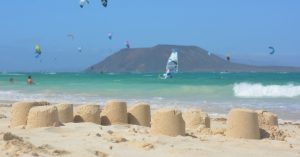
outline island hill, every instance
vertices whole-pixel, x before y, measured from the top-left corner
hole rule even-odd
[[[149,48],[133,48],[123,49],[109,56],[102,61],[90,67],[85,71],[90,72],[115,72],[119,73],[126,72],[139,72],[144,73],[159,72],[161,73],[165,71],[166,63],[170,55],[173,48],[178,49],[179,71],[182,72],[222,72],[226,71],[235,72],[300,72],[300,68],[294,67],[270,66],[260,66],[248,65],[230,62],[218,56],[213,54],[209,55],[207,51],[203,49],[196,46],[189,46],[167,45],[159,45]]]

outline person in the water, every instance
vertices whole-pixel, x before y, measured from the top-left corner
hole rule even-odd
[[[33,84],[32,77],[30,76],[28,76],[27,83],[28,85],[32,85]]]
[[[14,83],[14,79],[12,78],[10,78],[9,81],[12,85]]]

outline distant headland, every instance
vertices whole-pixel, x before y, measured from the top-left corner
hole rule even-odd
[[[159,72],[164,72],[165,70],[167,60],[171,52],[174,48],[178,50],[178,56],[179,72],[222,72],[226,71],[235,72],[300,72],[300,67],[271,66],[259,66],[242,64],[238,63],[230,62],[214,54],[209,54],[208,51],[196,46],[163,45],[157,45],[149,48],[133,48],[123,49],[109,56],[102,61],[98,63],[87,68],[85,72],[120,72],[118,73],[127,72],[138,72],[142,73]]]

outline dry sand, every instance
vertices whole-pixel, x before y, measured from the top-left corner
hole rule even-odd
[[[43,156],[92,157],[150,157],[158,156],[165,157],[196,157],[200,156],[213,157],[233,157],[237,156],[250,157],[265,157],[269,156],[276,157],[300,157],[300,125],[292,124],[279,124],[279,129],[288,137],[284,137],[284,141],[267,139],[258,140],[240,139],[229,138],[224,136],[224,128],[226,128],[226,119],[222,118],[215,118],[211,120],[211,129],[207,128],[203,128],[203,130],[187,130],[187,136],[168,137],[170,136],[157,136],[149,134],[150,128],[141,126],[131,125],[119,125],[103,126],[93,123],[67,123],[59,127],[48,127],[31,129],[13,128],[9,128],[11,113],[10,115],[11,106],[0,105],[0,115],[5,118],[0,118],[0,157],[13,156]]]

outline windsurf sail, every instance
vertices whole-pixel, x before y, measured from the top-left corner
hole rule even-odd
[[[178,55],[177,51],[173,49],[173,50],[168,60],[166,68],[167,70],[168,71],[172,73],[177,73],[178,71]]]
[[[172,78],[174,73],[177,73],[178,71],[178,52],[174,49],[173,49],[171,54],[169,58],[168,59],[166,67],[166,71],[162,76],[161,78],[165,79],[170,78]]]

